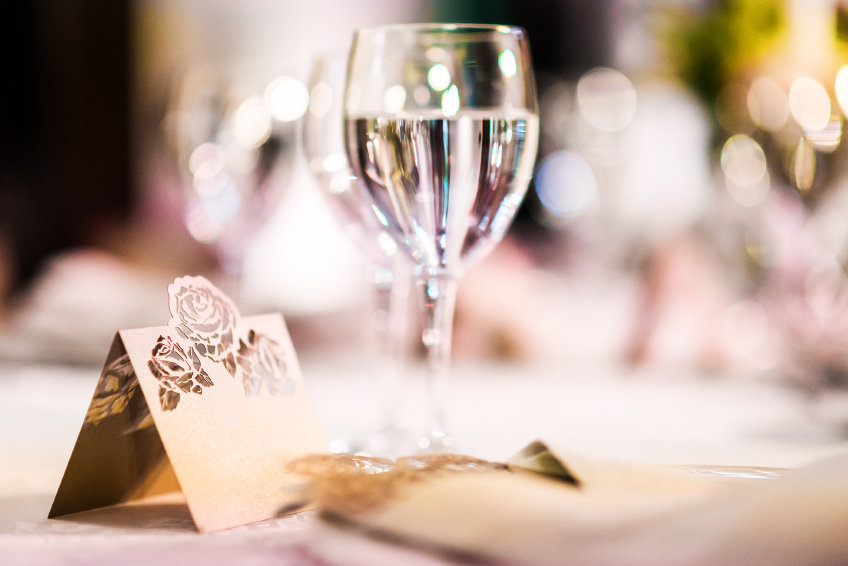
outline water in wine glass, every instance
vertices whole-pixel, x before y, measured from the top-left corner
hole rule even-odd
[[[393,115],[368,118],[349,118],[346,127],[350,154],[357,157],[353,165],[356,176],[364,182],[371,196],[376,215],[397,240],[405,243],[418,263],[434,270],[457,273],[484,255],[503,237],[526,191],[535,159],[538,124],[537,115],[529,113],[479,109],[466,111],[450,117],[417,114],[413,116]]]

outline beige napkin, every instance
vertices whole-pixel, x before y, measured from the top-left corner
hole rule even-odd
[[[537,441],[510,460],[511,471],[494,470],[477,473],[438,473],[391,488],[391,497],[365,509],[324,507],[330,515],[369,531],[407,544],[504,563],[535,565],[688,565],[757,566],[848,564],[848,454],[792,471],[657,466],[599,460],[554,449]]]

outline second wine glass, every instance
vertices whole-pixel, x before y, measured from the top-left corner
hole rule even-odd
[[[379,456],[398,457],[406,454],[415,447],[401,412],[402,375],[408,335],[408,298],[411,281],[411,264],[375,216],[363,195],[364,188],[352,172],[344,149],[342,105],[348,56],[346,52],[323,53],[315,59],[309,84],[310,102],[304,121],[303,144],[309,168],[322,186],[329,207],[345,232],[366,256],[369,284],[372,294],[371,316],[372,336],[377,348],[377,362],[380,367],[382,404],[378,423],[372,428],[350,434],[332,442],[331,449],[336,452],[364,453]]]
[[[428,425],[419,442],[420,449],[429,451],[450,450],[455,442],[446,425],[445,398],[451,351],[452,329],[458,279],[469,266],[489,253],[505,235],[524,196],[533,170],[538,140],[538,115],[535,84],[525,30],[507,26],[451,24],[402,24],[356,30],[348,68],[344,115],[346,150],[354,173],[366,189],[360,193],[385,231],[415,264],[415,277],[424,317],[422,339],[428,358]]]

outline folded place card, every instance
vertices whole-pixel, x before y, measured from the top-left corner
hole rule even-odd
[[[232,301],[203,277],[181,277],[168,287],[170,320],[167,326],[126,330],[117,333],[48,517],[55,517],[181,491],[198,531],[209,532],[269,518],[299,504],[299,478],[285,471],[288,463],[307,454],[326,452],[327,442],[306,393],[296,355],[281,314],[241,317]]]

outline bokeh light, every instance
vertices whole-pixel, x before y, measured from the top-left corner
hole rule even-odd
[[[438,63],[429,68],[427,80],[431,88],[436,91],[444,91],[451,83],[451,74],[448,68],[444,64]]]
[[[789,115],[789,105],[787,96],[784,90],[776,80],[770,77],[762,76],[754,80],[750,87],[747,97],[747,108],[753,122],[759,127],[770,132],[778,132],[786,125]]]
[[[271,116],[262,100],[257,97],[250,97],[242,102],[238,107],[233,117],[233,133],[236,143],[246,147],[257,147],[263,143],[269,138],[272,128]]]
[[[546,221],[556,224],[570,221],[585,213],[596,200],[598,195],[596,179],[593,170],[586,160],[574,152],[562,150],[551,153],[540,162],[535,177],[535,189],[539,202],[543,207]]]
[[[392,113],[396,113],[402,111],[405,105],[407,96],[406,90],[403,85],[397,84],[387,88],[384,92],[383,97],[383,108],[385,112]]]
[[[791,168],[793,181],[797,189],[802,193],[809,191],[812,186],[816,170],[816,159],[815,152],[812,146],[805,138],[801,138],[793,154]]]
[[[445,116],[453,116],[458,112],[460,105],[459,92],[456,85],[452,85],[442,94],[441,105],[442,111]]]
[[[793,117],[805,132],[817,132],[826,128],[831,119],[831,105],[829,96],[825,88],[816,80],[807,76],[803,76],[796,79],[790,87],[788,100],[790,111]]]
[[[332,106],[333,98],[333,94],[332,87],[326,82],[321,81],[315,84],[309,94],[309,101],[308,108],[311,115],[317,118],[322,118],[329,112]]]
[[[499,55],[498,60],[498,65],[503,75],[508,78],[515,76],[517,69],[517,64],[515,56],[512,51],[507,49],[502,51]]]
[[[264,93],[265,103],[271,115],[274,119],[286,122],[295,121],[304,115],[309,104],[309,93],[307,87],[299,80],[289,76],[281,76],[272,80],[266,88]]]
[[[768,173],[766,156],[760,145],[754,139],[742,134],[738,134],[729,138],[723,146],[720,157],[720,164],[725,177],[725,186],[732,199],[743,206],[754,206],[763,202],[770,188],[770,177]]]
[[[577,101],[579,110],[586,121],[601,131],[612,132],[623,130],[631,122],[635,115],[637,104],[637,96],[635,88],[629,78],[622,73],[613,69],[605,68],[597,68],[583,75],[577,83]]]

